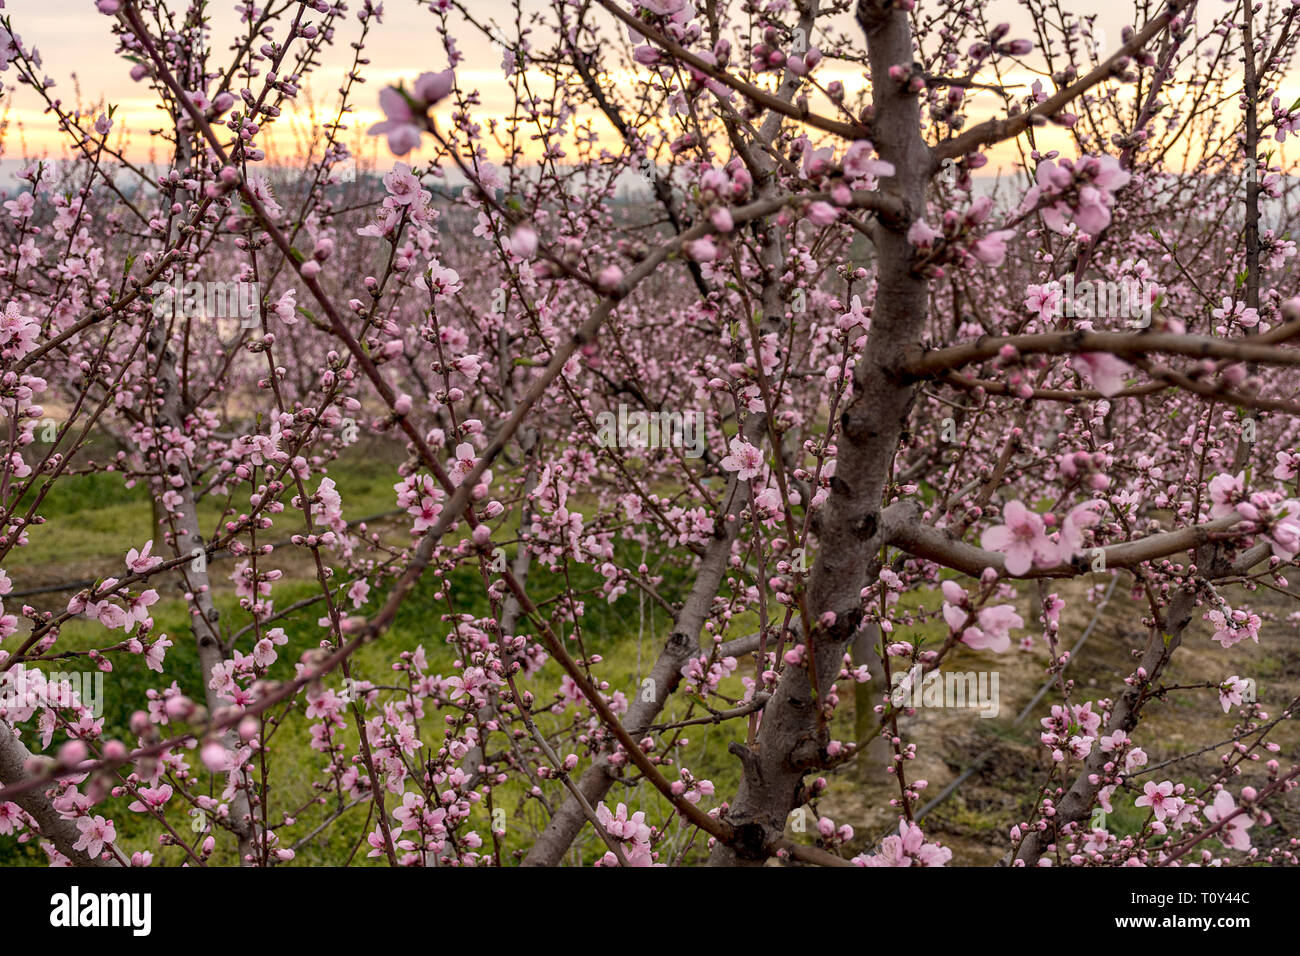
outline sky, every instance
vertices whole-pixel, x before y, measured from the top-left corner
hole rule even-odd
[[[117,106],[116,124],[132,132],[127,156],[143,160],[150,149],[148,129],[159,124],[160,113],[150,87],[130,80],[130,63],[115,55],[110,18],[96,13],[93,0],[6,0],[4,12],[12,18],[12,27],[27,47],[39,50],[45,72],[57,82],[55,92],[67,104],[79,104],[84,108],[106,102]],[[446,68],[445,58],[432,27],[434,16],[414,2],[387,1],[382,24],[367,42],[371,64],[363,71],[368,83],[354,99],[354,127],[365,128],[382,119],[376,100],[381,87],[432,69]],[[5,153],[7,159],[22,154],[17,127],[21,126],[22,141],[33,155],[62,156],[62,147],[54,121],[42,113],[43,105],[33,91],[19,87],[14,98]],[[338,100],[337,89],[353,57],[347,44],[360,36],[360,24],[350,11],[334,45],[328,48],[306,89],[321,107],[322,118],[331,119]],[[505,109],[499,54],[494,57],[486,39],[476,43],[466,36],[467,69],[461,70],[461,80],[479,85],[484,89],[496,87],[496,111]],[[233,0],[216,0],[212,39],[233,36],[237,21]],[[0,76],[7,89],[13,86],[13,68]],[[505,8],[499,0],[480,0],[483,6]],[[168,156],[168,148],[159,142],[160,158]],[[171,8],[182,10],[185,5],[177,0]]]
[[[168,160],[169,148],[159,140],[151,141],[147,130],[162,118],[148,87],[130,80],[129,63],[114,55],[109,18],[95,12],[93,0],[0,0],[16,31],[27,46],[39,49],[45,72],[57,82],[55,92],[67,105],[96,106],[106,102],[118,107],[112,145],[125,133],[124,152],[134,161]],[[363,72],[368,81],[353,98],[352,129],[344,140],[361,158],[362,165],[386,167],[392,160],[380,139],[365,137],[361,132],[382,118],[376,99],[382,86],[447,67],[434,16],[417,0],[385,0],[382,25],[373,31],[368,46],[369,65]],[[66,155],[54,124],[31,89],[14,89],[14,68],[0,74],[5,87],[8,124],[3,157],[9,164],[23,157]],[[353,56],[347,44],[361,32],[354,12],[350,12],[301,98],[296,118],[279,122],[272,146],[283,153],[293,153],[295,124],[302,130],[311,124],[303,104],[314,99],[322,120],[332,119],[339,84]],[[466,59],[456,71],[462,88],[477,88],[483,103],[475,111],[475,118],[504,117],[511,104],[511,94],[502,74],[500,52],[476,31],[467,31],[456,39]],[[1098,23],[1113,47],[1118,41],[1129,4],[1106,0],[1074,0],[1069,7],[1077,13],[1099,12]],[[1030,36],[1026,11],[1012,0],[996,0],[991,5],[990,21],[1005,20],[1012,24],[1012,36]],[[507,0],[472,0],[470,8],[478,19],[507,24],[513,15]],[[234,0],[215,0],[213,38],[232,35],[235,28]],[[859,75],[819,68],[817,75],[824,81],[838,78],[852,91],[864,85]],[[1012,165],[1019,155],[1008,143],[993,154],[990,170]],[[1049,130],[1045,146],[1067,145],[1063,132]],[[1034,75],[1024,71],[1007,76],[1007,82],[1032,83]],[[990,93],[974,103],[992,109],[998,101]],[[629,79],[615,75],[609,82],[622,85]],[[183,0],[174,0],[173,9],[183,9]]]

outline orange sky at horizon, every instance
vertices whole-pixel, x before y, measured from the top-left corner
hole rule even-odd
[[[94,12],[92,0],[9,0],[4,11],[27,47],[40,50],[43,70],[57,81],[54,91],[68,106],[97,107],[108,102],[116,107],[115,126],[108,142],[134,162],[169,162],[170,150],[164,139],[149,137],[149,128],[161,125],[162,116],[148,86],[131,81],[128,62],[113,54],[109,18]],[[416,2],[400,4],[388,0],[381,25],[373,29],[366,49],[371,65],[362,69],[367,82],[356,89],[344,142],[358,155],[361,167],[387,169],[394,159],[381,138],[364,136],[364,131],[383,118],[376,99],[382,86],[413,79],[420,71],[444,69],[447,61],[435,28],[436,18]],[[296,105],[260,137],[271,158],[292,159],[312,127],[311,102],[318,121],[333,121],[338,105],[337,88],[351,61],[350,42],[360,36],[360,23],[350,12],[338,28],[339,36],[305,85]],[[14,91],[12,67],[0,77],[5,83],[6,126],[3,159],[71,156],[69,148],[35,92],[23,86]],[[500,67],[501,52],[475,30],[455,36],[465,60],[457,70],[458,85],[479,91],[482,103],[472,113],[478,122],[507,117],[514,97]],[[1013,25],[1012,36],[1030,36],[1024,10],[1010,0],[996,0],[990,7]],[[852,92],[865,86],[861,72],[824,64],[815,75],[824,83],[837,78]],[[1010,169],[1020,162],[1020,151],[1010,141],[993,148],[986,172]],[[1061,149],[1065,155],[1073,155],[1072,141],[1064,130],[1050,126],[1036,132],[1040,149]],[[478,0],[472,8],[477,18],[502,22],[509,7],[503,0]],[[991,92],[972,96],[974,117],[992,115],[1001,103]],[[1015,68],[1003,75],[1003,82],[1029,85],[1036,77],[1029,69]],[[1118,37],[1122,23],[1117,13],[1098,20],[1109,36]],[[602,116],[594,116],[595,126],[612,142],[618,137]],[[604,78],[611,86],[627,86],[632,74],[620,73]],[[235,23],[231,15],[228,29],[216,22],[212,37],[230,36]],[[1300,92],[1300,85],[1281,92],[1288,102]],[[434,110],[445,129],[448,109]],[[403,157],[410,163],[422,159],[420,152]],[[433,155],[426,137],[425,157]],[[1105,6],[1094,0],[1088,6]]]

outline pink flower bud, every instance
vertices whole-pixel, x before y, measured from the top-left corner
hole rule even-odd
[[[602,292],[609,293],[615,292],[623,282],[624,275],[621,269],[614,265],[609,265],[600,272],[597,278],[597,285]]]
[[[200,752],[200,758],[205,767],[211,772],[216,773],[229,769],[229,755],[225,748],[220,741],[212,740],[204,744]]]
[[[522,259],[529,259],[536,253],[538,246],[538,237],[536,232],[530,227],[526,225],[520,225],[514,232],[511,238],[511,250],[514,254]]]
[[[81,740],[70,740],[61,746],[58,751],[58,761],[65,766],[75,766],[85,759],[88,752],[86,745]]]

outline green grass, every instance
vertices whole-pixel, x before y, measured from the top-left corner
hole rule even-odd
[[[128,547],[142,545],[150,536],[151,510],[147,492],[142,486],[126,490],[122,475],[95,473],[61,477],[41,503],[38,513],[47,523],[29,528],[27,545],[13,550],[5,559],[5,566],[14,578],[21,577],[21,568],[43,569],[49,566],[104,558],[122,542],[132,542],[121,549],[123,556]],[[30,493],[21,504],[25,508],[34,499]]]
[[[16,550],[6,563],[19,588],[44,561],[100,561],[104,571],[120,564],[123,549],[149,539],[150,506],[143,490],[123,491],[118,476],[97,474],[70,478],[48,497],[41,511],[53,520],[33,532],[31,546]],[[436,596],[444,584],[429,571],[404,602],[391,628],[376,642],[361,648],[352,659],[353,676],[391,685],[393,663],[401,653],[423,645],[431,673],[453,674],[457,650],[446,643],[449,594],[456,612],[482,616],[490,612],[476,565],[452,570],[443,600]],[[585,652],[603,656],[594,674],[632,700],[655,660],[670,621],[666,611],[648,600],[640,610],[635,590],[611,605],[598,594],[584,595],[580,624]],[[113,671],[105,675],[104,736],[134,742],[127,729],[132,711],[145,707],[145,690],[166,688],[174,680],[189,697],[202,701],[203,693],[187,607],[180,599],[163,599],[152,607],[155,634],[166,633],[172,641],[162,675],[149,670],[141,657],[112,654]],[[308,725],[301,696],[268,741],[270,820],[277,823],[285,812],[296,812],[296,823],[280,829],[281,845],[290,845],[316,828],[333,805],[297,811],[316,796],[311,783],[320,779],[326,758],[309,747]],[[394,466],[376,458],[359,456],[331,467],[350,520],[394,508]],[[722,727],[700,725],[687,729],[694,775],[715,781],[717,802],[735,791],[739,775],[738,761],[726,751],[729,741],[744,735],[745,722],[735,721]],[[547,818],[542,805],[526,796],[527,784],[516,775],[493,792],[493,803],[506,811],[505,861],[513,851],[526,849]],[[368,802],[352,809],[299,851],[295,865],[339,865],[374,824],[367,825]],[[108,804],[122,848],[154,851],[156,864],[178,865],[185,858],[181,850],[156,846],[157,822],[126,810],[126,800]],[[289,638],[269,676],[272,680],[290,680],[301,653],[320,644],[319,603],[280,621]],[[646,811],[650,824],[678,829],[667,802],[649,787],[618,784],[606,800]],[[536,720],[545,732],[570,724],[574,711],[557,718],[543,708],[559,686],[563,671],[553,660],[527,686],[537,695]],[[224,627],[237,629],[250,622],[226,580],[230,565],[223,562],[214,578],[214,597]],[[79,618],[62,628],[57,651],[82,651],[107,643],[103,627]],[[548,614],[556,608],[546,599],[563,591],[567,578],[534,565],[529,591]],[[36,845],[0,840],[0,865],[45,865],[44,854]],[[280,609],[319,592],[313,579],[286,579],[276,584],[274,598]],[[667,562],[655,571],[665,576],[661,591],[670,601],[682,598],[687,582],[684,570]],[[424,746],[436,750],[442,739],[441,715],[429,709],[420,725]],[[571,567],[566,582],[579,591],[598,586],[602,579],[592,568]],[[605,852],[588,829],[570,854],[589,863]],[[744,694],[739,676],[752,674],[752,662],[748,661],[721,688],[732,699]],[[487,806],[479,804],[469,825],[487,839],[489,831]],[[661,719],[668,721],[685,717],[689,703],[679,693]],[[233,843],[226,834],[212,863],[234,864]],[[547,801],[557,807],[567,794],[560,782],[542,785]],[[635,564],[642,560],[638,546],[619,541],[619,560]],[[189,822],[177,800],[168,820],[183,834]],[[29,598],[41,608],[60,609],[65,594]],[[749,632],[756,623],[747,615],[736,618],[730,637]],[[84,657],[48,666],[47,670],[86,670]],[[220,505],[205,502],[204,526],[219,517]],[[570,746],[582,759],[574,774],[580,774],[590,761],[579,743]],[[369,846],[362,846],[353,863],[366,864]],[[223,782],[211,778],[209,792],[218,796]],[[251,651],[251,634],[240,642],[239,651]],[[350,724],[343,737],[354,745],[356,732]],[[204,774],[193,753],[186,757],[192,768]],[[663,771],[670,781],[678,776],[672,764]],[[368,612],[383,596],[376,588]],[[577,641],[569,640],[570,653],[579,656]],[[401,797],[386,795],[390,811]],[[570,636],[572,625],[563,625],[559,632]],[[503,746],[498,734],[491,749]]]
[[[16,579],[25,568],[39,570],[72,562],[119,561],[129,547],[139,547],[152,537],[156,539],[155,553],[161,552],[161,542],[152,527],[152,510],[147,490],[141,483],[128,489],[120,474],[97,472],[61,476],[41,503],[37,513],[47,521],[28,530],[29,544],[13,550],[5,559],[5,568]],[[346,517],[353,520],[388,511],[395,507],[394,483],[396,479],[394,462],[364,446],[328,469],[344,500]],[[200,527],[211,537],[229,506],[229,501],[208,496],[199,502]],[[36,488],[25,497],[20,507],[25,510],[35,498]],[[319,478],[309,486],[313,491]],[[56,574],[52,581],[64,580]]]
[[[11,554],[5,564],[20,589],[48,563],[83,562],[77,575],[46,575],[42,582],[119,571],[123,551],[150,539],[151,508],[144,489],[123,490],[119,476],[96,474],[62,480],[40,510],[52,520],[32,532],[32,544]],[[612,605],[594,590],[604,579],[591,567],[571,565],[567,577],[534,565],[529,578],[529,594],[548,617],[559,609],[550,599],[568,586],[582,594],[582,648],[568,640],[572,656],[600,654],[595,676],[633,701],[660,651],[671,620],[665,610],[631,590]],[[432,674],[454,674],[457,649],[447,644],[449,611],[483,618],[490,611],[477,567],[463,564],[451,571],[445,585],[431,568],[404,601],[391,627],[377,642],[364,646],[351,659],[353,676],[380,684],[393,684],[392,663],[422,645]],[[145,705],[145,691],[177,684],[191,699],[204,699],[188,610],[182,600],[166,597],[153,607],[154,631],[171,637],[164,675],[148,670],[142,658],[112,654],[114,670],[105,677],[105,736],[133,742],[127,730],[131,713]],[[310,805],[327,760],[311,747],[301,694],[267,741],[271,823],[292,811],[297,821],[278,830],[282,845],[291,845],[314,830],[335,807],[336,796],[328,795],[328,806]],[[395,508],[395,462],[356,448],[349,457],[330,466],[349,521]],[[734,795],[739,782],[740,762],[726,750],[732,740],[743,740],[748,722],[738,719],[722,725],[696,725],[684,730],[693,776],[714,782],[716,795],[702,803],[705,810]],[[364,837],[374,826],[368,802],[351,809],[299,849],[294,865],[339,865],[361,843],[353,865],[372,864]],[[548,818],[543,806],[526,793],[532,783],[515,774],[492,791],[492,803],[507,812],[502,861],[527,849]],[[649,824],[669,830],[660,848],[662,862],[672,862],[686,842],[668,802],[631,772],[628,783],[616,782],[604,802],[645,811]],[[295,662],[325,635],[316,621],[324,612],[318,603],[277,622],[289,635],[269,678],[292,680]],[[157,821],[125,810],[125,800],[109,804],[122,848],[154,851],[156,864],[177,865],[186,857],[178,848],[159,848]],[[642,554],[639,544],[620,538],[615,557],[625,567],[645,562],[664,579],[658,590],[670,602],[681,601],[690,583],[685,564]],[[548,737],[573,722],[574,708],[557,717],[545,709],[563,678],[560,665],[551,660],[526,686],[536,695],[535,718]],[[297,549],[283,547],[271,557],[269,564],[298,569],[274,587],[277,608],[320,593]],[[215,565],[214,596],[224,629],[238,629],[251,622],[229,586],[230,561]],[[107,642],[103,627],[78,619],[62,628],[59,651],[82,651]],[[831,735],[844,742],[856,739],[853,688],[843,681]],[[937,648],[948,634],[941,618],[896,631],[892,638]],[[44,854],[35,846],[0,840],[0,865],[44,865]],[[606,851],[590,828],[585,828],[566,859],[572,862],[592,863]],[[419,728],[426,752],[436,752],[443,740],[442,714],[428,707]],[[705,713],[680,691],[659,720],[666,723]],[[912,592],[902,596],[899,610],[938,609],[937,593]],[[743,696],[742,676],[754,676],[751,657],[720,688],[732,700]],[[208,534],[221,518],[225,502],[203,500],[200,521]],[[728,639],[756,630],[757,615],[748,611],[731,620]],[[489,807],[478,803],[468,825],[489,841]],[[235,864],[233,840],[223,833],[213,864]],[[568,794],[559,781],[542,784],[546,801],[557,807]],[[182,834],[189,835],[185,808],[177,800],[168,820]],[[577,777],[590,763],[584,745],[570,742],[559,754],[578,753]],[[38,608],[59,609],[66,594],[31,598]],[[686,860],[698,863],[708,850],[697,834]],[[858,786],[852,777],[833,775],[831,789]],[[679,762],[672,759],[661,769],[668,780],[677,779]],[[580,494],[570,499],[569,507],[587,511],[592,503]],[[342,737],[354,753],[356,733],[350,722]],[[366,612],[372,613],[384,590],[374,588]],[[393,693],[385,693],[366,716],[374,717]],[[573,624],[556,621],[557,632],[571,638]],[[287,537],[289,524],[282,516],[273,534]],[[211,777],[208,792],[218,796],[224,782]],[[82,669],[84,658],[51,669]],[[253,642],[250,634],[237,647],[249,654]],[[504,747],[500,733],[489,744],[494,752]],[[192,769],[204,774],[194,754],[187,755]],[[390,812],[401,796],[385,795]],[[326,681],[338,687],[341,674]],[[537,633],[521,622],[522,633]]]

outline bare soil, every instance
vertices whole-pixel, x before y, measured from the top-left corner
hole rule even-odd
[[[924,805],[989,750],[983,764],[920,822],[925,834],[953,851],[952,865],[992,865],[1010,848],[1010,825],[1028,815],[1049,769],[1048,751],[1038,742],[1039,721],[1062,696],[1054,686],[1018,726],[1013,721],[1046,680],[1047,649],[1040,637],[1031,651],[1012,648],[1001,655],[963,650],[943,670],[998,670],[1001,707],[998,717],[984,720],[973,709],[921,708],[901,723],[905,742],[917,743],[917,757],[905,765],[908,779],[929,781],[920,803]],[[1247,605],[1265,618],[1259,645],[1246,641],[1226,650],[1211,640],[1213,629],[1196,615],[1161,682],[1166,687],[1221,681],[1231,675],[1255,679],[1258,700],[1270,718],[1278,715],[1300,696],[1300,631],[1285,618],[1300,608],[1300,588],[1293,596],[1262,589],[1248,595],[1237,585],[1220,591],[1232,606]],[[1210,779],[1230,746],[1238,709],[1224,714],[1215,689],[1173,689],[1164,699],[1149,702],[1133,737],[1149,756],[1148,767],[1179,757],[1183,759],[1141,779],[1193,782]],[[1087,641],[1064,673],[1075,682],[1071,697],[1077,702],[1118,695],[1146,641],[1145,604],[1134,601],[1126,586],[1133,580],[1126,575],[1120,582]],[[851,849],[869,851],[898,826],[898,812],[888,801],[899,796],[897,780],[883,772],[885,758],[863,766],[863,758],[836,774],[816,811],[856,830]],[[1053,584],[1066,603],[1061,618],[1061,645],[1072,648],[1098,609],[1088,593],[1088,579]],[[1252,827],[1253,846],[1279,846],[1300,833],[1300,790],[1271,803],[1272,825]],[[1282,747],[1273,757],[1286,768],[1300,758],[1300,721],[1281,722],[1269,737]],[[1265,779],[1267,754],[1228,785],[1234,793],[1247,784],[1258,787]],[[1027,624],[1038,620],[1037,600],[1022,599],[1019,610]]]

